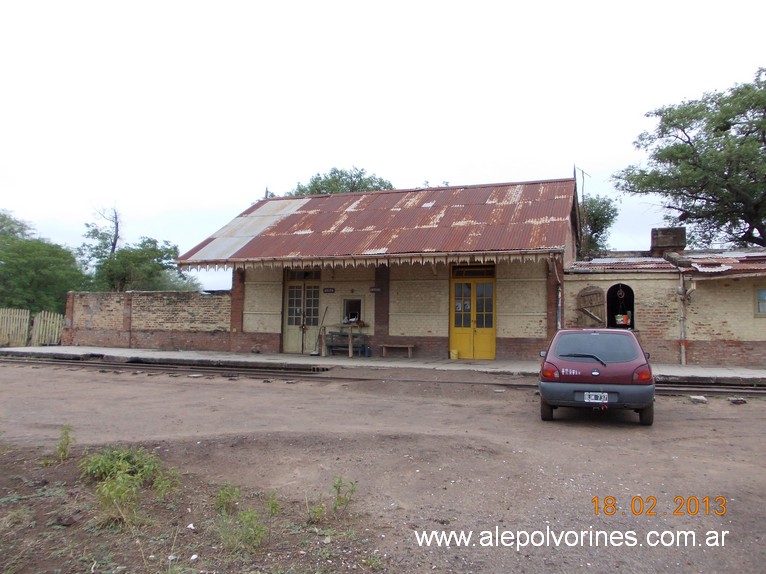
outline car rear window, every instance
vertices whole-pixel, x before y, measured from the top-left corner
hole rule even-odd
[[[570,355],[593,355],[606,362],[626,362],[634,360],[639,356],[639,350],[631,336],[618,333],[594,333],[561,333],[555,342],[553,352],[555,356],[568,360],[585,362],[596,360],[591,357],[574,357]]]

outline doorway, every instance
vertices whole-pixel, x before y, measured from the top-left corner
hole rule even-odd
[[[284,305],[283,344],[283,353],[309,354],[315,351],[318,345],[320,314],[320,270],[287,270],[286,275]]]
[[[494,360],[496,356],[495,286],[495,266],[461,266],[453,267],[450,289],[450,350],[457,351],[459,359],[487,359]]]
[[[614,328],[621,328],[630,329],[634,328],[634,292],[629,286],[619,283],[609,288],[607,292],[606,302],[607,312],[607,327]]]

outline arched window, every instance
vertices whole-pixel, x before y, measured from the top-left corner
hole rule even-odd
[[[611,328],[634,328],[635,319],[634,308],[634,294],[632,289],[624,284],[621,283],[611,286],[607,292],[607,326]]]

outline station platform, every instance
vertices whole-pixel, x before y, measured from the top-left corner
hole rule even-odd
[[[16,347],[0,348],[0,356],[80,360],[98,360],[133,363],[171,364],[191,366],[221,366],[277,369],[324,370],[336,368],[349,369],[406,369],[440,371],[463,371],[499,375],[536,377],[541,364],[537,361],[425,359],[402,356],[374,357],[322,356],[287,354],[256,354],[204,351],[182,351],[124,348],[72,346],[46,346],[42,347]],[[713,384],[766,385],[766,370],[734,366],[728,367],[708,367],[704,366],[659,364],[651,363],[657,382]]]

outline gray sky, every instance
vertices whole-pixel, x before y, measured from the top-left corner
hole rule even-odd
[[[626,3],[599,1],[382,1],[206,2],[192,1],[21,1],[0,2],[0,205],[56,243],[77,246],[96,209],[116,207],[122,215],[126,242],[147,236],[176,243],[183,253],[207,237],[270,190],[279,195],[331,168],[361,167],[403,188],[446,182],[457,185],[571,177],[575,166],[585,171],[584,193],[618,197],[609,180],[615,171],[644,159],[632,144],[641,131],[654,127],[645,112],[753,80],[758,67],[766,64],[761,24],[766,20],[766,3],[652,0]],[[616,249],[648,249],[650,228],[664,224],[652,201],[625,198],[609,244]],[[202,274],[206,288],[227,288],[229,275]]]

